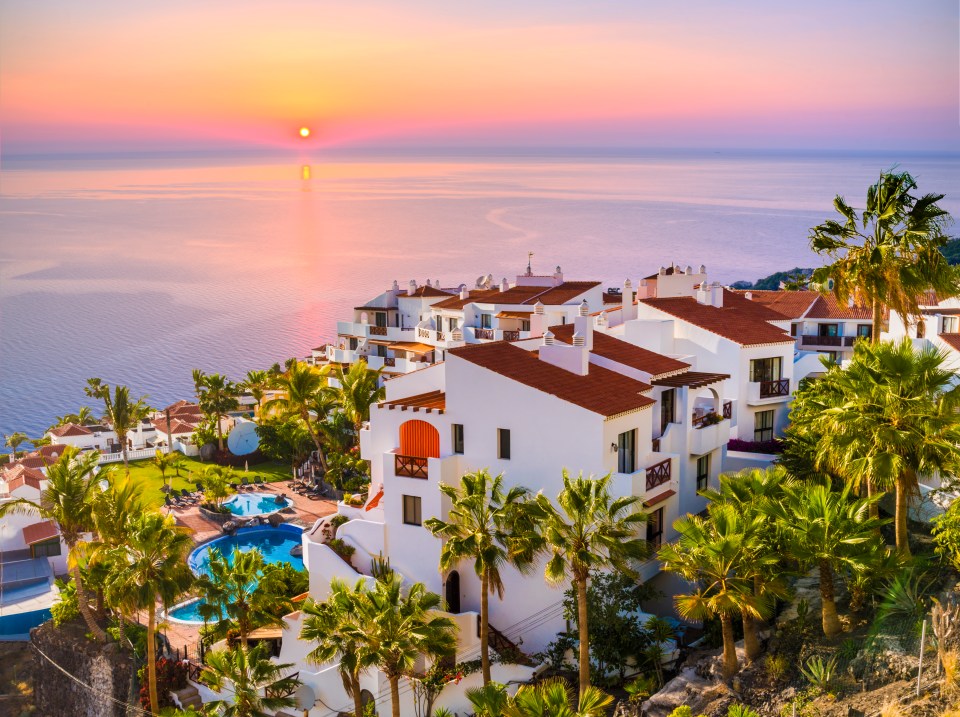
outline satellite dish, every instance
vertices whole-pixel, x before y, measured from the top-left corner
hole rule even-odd
[[[229,434],[227,440],[228,447],[232,454],[239,456],[250,454],[257,450],[259,446],[259,440],[256,430],[256,424],[245,421],[237,424]]]
[[[314,707],[316,700],[316,696],[313,689],[308,684],[301,684],[296,690],[293,696],[297,709],[302,710],[309,710]]]

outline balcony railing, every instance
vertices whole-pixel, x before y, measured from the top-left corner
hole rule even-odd
[[[801,345],[808,346],[852,347],[855,341],[862,337],[852,336],[822,336],[816,335],[812,336],[804,335],[799,338],[801,338]]]
[[[428,459],[423,457],[401,455],[397,454],[395,457],[395,475],[421,479],[428,480]]]
[[[520,330],[503,330],[502,334],[505,341],[518,341],[520,338]]]
[[[396,357],[384,357],[384,367],[396,367]]]
[[[661,448],[661,438],[653,438],[652,441],[652,452],[660,452]]]
[[[648,491],[669,481],[671,477],[671,459],[665,459],[665,460],[651,466],[646,469],[646,490]]]
[[[732,419],[732,401],[725,401],[722,408],[722,415],[724,419]]]
[[[493,340],[495,337],[495,333],[493,329],[476,328],[475,331],[475,335],[477,339],[486,340]]]
[[[761,399],[765,398],[784,397],[789,396],[790,383],[789,379],[778,379],[780,380],[760,381],[759,395]]]
[[[370,335],[385,336],[387,335],[387,327],[383,326],[369,325],[368,330]]]

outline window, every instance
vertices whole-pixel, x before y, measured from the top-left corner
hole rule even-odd
[[[819,324],[818,329],[818,335],[822,337],[834,337],[839,336],[839,328],[838,324]]]
[[[464,428],[462,424],[452,424],[453,453],[458,454],[464,454]]]
[[[451,333],[458,328],[459,324],[458,318],[448,318],[448,329]]]
[[[674,422],[675,418],[675,389],[669,389],[661,393],[660,420],[661,436],[665,430],[668,424]]]
[[[54,539],[38,543],[31,546],[31,556],[35,558],[46,557],[52,557],[62,555],[61,544],[59,538]]]
[[[386,346],[377,343],[376,348],[376,356],[381,357],[386,357],[387,353]]]
[[[356,337],[352,337],[349,340],[350,351],[354,351],[357,349],[358,345],[358,340]]]
[[[415,496],[403,495],[403,523],[409,525],[422,525],[421,504],[421,497]]]
[[[774,357],[770,358],[750,360],[750,381],[755,382],[777,381],[781,379],[782,357]]]
[[[863,338],[872,338],[872,325],[868,324],[859,324],[856,329],[856,336]]]
[[[636,469],[636,437],[637,431],[634,429],[618,435],[618,472],[626,474],[633,473]]]
[[[916,332],[917,338],[925,338],[925,323],[922,319],[917,322]]]
[[[755,415],[755,422],[754,441],[769,441],[773,439],[773,433],[775,410],[758,411]]]
[[[710,455],[707,454],[702,456],[698,457],[697,462],[696,483],[698,492],[707,489],[709,483],[710,463]]]
[[[663,531],[663,507],[648,514],[647,527],[647,540],[649,545],[652,549],[656,549],[660,547],[662,541]]]
[[[792,323],[791,326],[790,331],[790,335],[793,336],[797,336],[799,333],[799,324],[795,323]]]
[[[375,322],[376,327],[387,327],[387,314],[383,312],[374,312]]]
[[[509,460],[511,456],[511,443],[510,430],[500,428],[498,431],[498,458],[506,460]]]
[[[526,332],[530,332],[530,321],[524,319],[520,321],[520,330]]]
[[[484,312],[481,316],[481,328],[488,329],[492,328],[492,315]]]

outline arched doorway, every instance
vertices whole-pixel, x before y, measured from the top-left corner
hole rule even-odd
[[[367,705],[375,705],[375,699],[373,694],[369,691],[364,689],[365,690],[361,690],[360,697],[361,704],[364,708],[364,712],[366,715]],[[373,714],[376,715],[376,711],[374,706],[373,710]]]
[[[400,454],[407,456],[412,456],[424,458],[438,458],[440,454],[439,449],[439,432],[433,425],[421,420],[409,420],[400,425]]]
[[[458,571],[454,570],[448,575],[445,585],[445,595],[448,611],[455,614],[459,613],[461,608],[460,603],[460,577]]]

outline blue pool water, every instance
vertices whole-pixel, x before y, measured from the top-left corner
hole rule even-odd
[[[25,639],[31,629],[50,619],[51,613],[49,608],[10,615],[0,616],[0,640],[9,640],[18,638]]]
[[[168,613],[168,616],[171,620],[192,623],[203,623],[203,619],[200,615],[199,610],[202,600],[196,599],[175,608]]]
[[[224,502],[224,506],[234,514],[241,516],[250,516],[270,514],[291,506],[293,501],[287,497],[278,503],[276,495],[264,493],[245,493],[236,495]]]
[[[236,547],[243,553],[255,548],[262,552],[266,563],[289,562],[295,569],[304,570],[303,558],[289,555],[291,549],[302,544],[301,537],[304,529],[287,524],[275,527],[240,528],[234,535],[222,537],[194,549],[188,559],[188,564],[195,574],[206,573],[208,568],[210,550],[215,548],[229,559]]]

